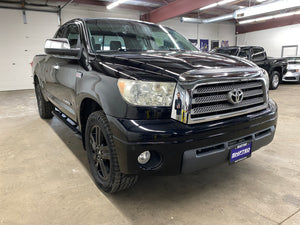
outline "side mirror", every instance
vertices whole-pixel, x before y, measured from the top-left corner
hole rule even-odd
[[[79,48],[70,48],[70,45],[68,39],[64,38],[55,38],[53,39],[47,39],[45,43],[44,50],[46,54],[53,55],[57,57],[63,58],[74,59],[80,59],[81,57],[81,49]]]

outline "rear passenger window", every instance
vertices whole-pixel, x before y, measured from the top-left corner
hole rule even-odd
[[[253,51],[252,55],[252,59],[253,61],[257,61],[264,60],[265,58],[265,53],[263,49],[261,48],[254,48]]]

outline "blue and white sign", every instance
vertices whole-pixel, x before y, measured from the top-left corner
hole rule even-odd
[[[251,143],[245,143],[238,145],[234,150],[233,148],[230,152],[230,163],[235,163],[247,158],[251,156]]]

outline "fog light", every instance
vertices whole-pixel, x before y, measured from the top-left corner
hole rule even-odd
[[[142,164],[146,164],[150,159],[151,155],[149,151],[145,151],[139,155],[137,159],[138,161],[138,163]]]

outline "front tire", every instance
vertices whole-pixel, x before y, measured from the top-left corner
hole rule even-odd
[[[39,81],[35,81],[35,91],[37,102],[39,114],[42,119],[51,119],[53,116],[52,111],[54,110],[54,106],[50,101],[46,101],[44,98],[41,88],[38,82]]]
[[[104,191],[110,193],[112,193],[127,189],[134,185],[136,183],[138,176],[136,175],[126,175],[121,173],[120,170],[112,133],[109,124],[105,115],[102,111],[97,111],[89,115],[87,122],[85,133],[85,144],[87,152],[87,155],[91,173],[98,187]]]
[[[280,83],[280,73],[277,71],[273,71],[270,76],[270,89],[273,90],[277,89]]]

